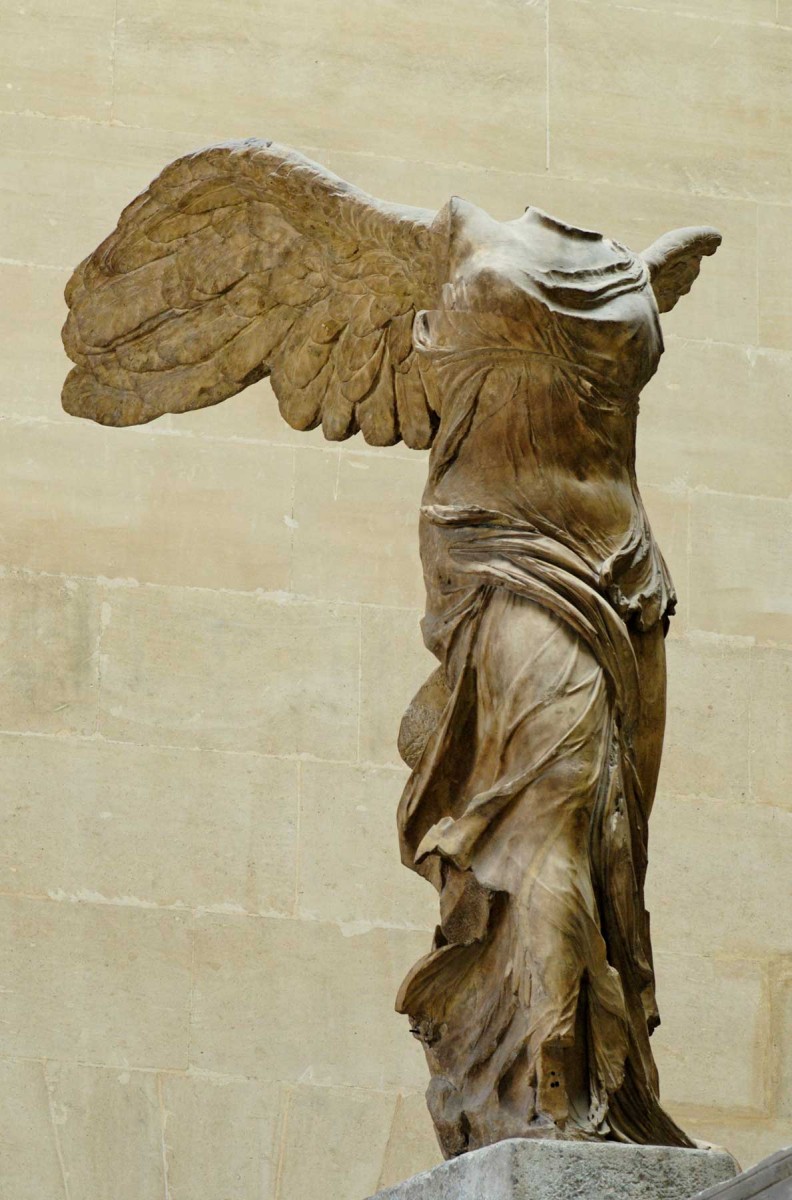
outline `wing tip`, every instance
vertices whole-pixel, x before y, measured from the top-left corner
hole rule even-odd
[[[79,367],[74,367],[69,373],[64,383],[61,394],[62,409],[71,416],[93,421],[104,426],[119,427],[144,424],[161,414],[145,411],[139,397],[132,393],[101,384],[92,376]]]

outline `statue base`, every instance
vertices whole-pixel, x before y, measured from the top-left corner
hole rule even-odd
[[[368,1200],[689,1200],[697,1193],[734,1178],[739,1169],[734,1159],[723,1150],[711,1150],[541,1139],[510,1139],[463,1155],[382,1192]]]

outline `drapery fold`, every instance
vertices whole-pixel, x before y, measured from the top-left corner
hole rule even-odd
[[[572,549],[523,521],[484,508],[433,505],[422,510],[454,571],[445,609],[432,620],[432,647],[441,659],[451,693],[401,799],[399,827],[404,862],[431,880],[440,891],[441,919],[431,953],[411,970],[396,1000],[424,1044],[433,1078],[427,1098],[446,1155],[459,1153],[503,1136],[546,1136],[553,1127],[569,1136],[687,1145],[691,1144],[660,1107],[648,1033],[657,1021],[647,915],[643,903],[647,817],[633,754],[634,721],[639,709],[638,668],[628,627],[601,592],[598,568]]]

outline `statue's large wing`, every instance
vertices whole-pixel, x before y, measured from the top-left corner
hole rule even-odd
[[[70,311],[63,334],[66,351],[76,364],[63,388],[65,410],[108,425],[140,424],[168,412],[181,412],[217,403],[269,374],[284,418],[296,429],[310,429],[321,423],[326,437],[341,441],[360,429],[371,444],[392,444],[401,438],[415,449],[430,446],[436,424],[411,339],[415,309],[434,306],[436,295],[431,212],[378,202],[297,153],[267,142],[251,140],[212,147],[175,161],[121,215],[117,228],[76,270],[65,292]]]

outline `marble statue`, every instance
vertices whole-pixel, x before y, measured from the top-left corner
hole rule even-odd
[[[423,637],[440,664],[405,714],[399,746],[412,771],[397,814],[403,862],[436,886],[441,917],[430,950],[405,979],[396,1003],[423,1044],[432,1077],[426,1098],[446,1157],[513,1137],[609,1140],[675,1146],[692,1144],[661,1107],[649,1038],[657,1022],[648,914],[643,899],[649,817],[659,768],[665,716],[665,634],[676,603],[673,586],[641,501],[634,469],[638,394],[656,370],[663,348],[659,314],[673,307],[722,240],[711,227],[669,232],[640,255],[602,235],[567,224],[534,207],[507,223],[456,197],[437,213],[379,202],[289,149],[253,140],[207,148],[173,163],[122,213],[116,230],[76,270],[67,288],[66,350],[75,364],[62,393],[67,412],[118,427],[218,403],[268,375],[287,423],[341,441],[360,431],[369,443],[432,449],[419,527],[427,597]]]

